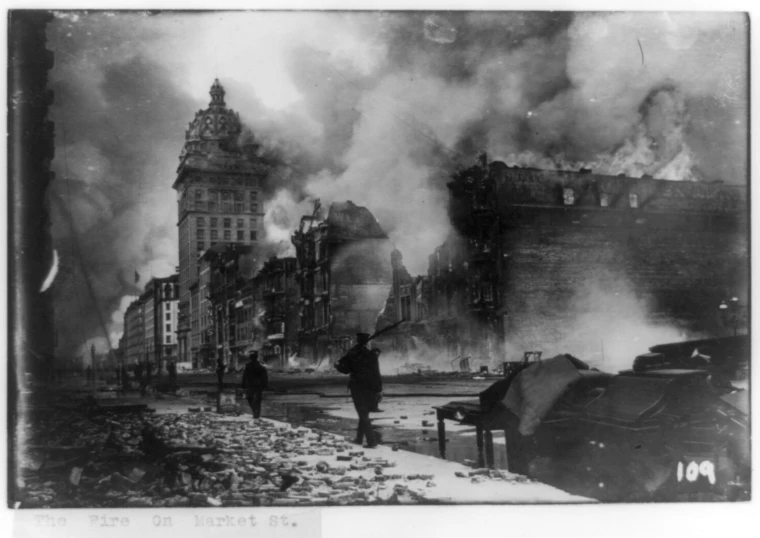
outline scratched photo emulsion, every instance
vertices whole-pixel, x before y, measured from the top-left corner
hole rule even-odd
[[[9,15],[9,405],[9,503],[12,508],[228,507],[464,504],[740,502],[750,500],[750,335],[748,17],[745,13],[631,12],[11,11]],[[223,512],[198,510],[195,526],[228,525]],[[92,523],[119,527],[119,518]]]

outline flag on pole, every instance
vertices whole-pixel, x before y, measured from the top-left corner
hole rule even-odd
[[[140,274],[135,270],[135,284],[137,284],[139,282],[140,278]]]

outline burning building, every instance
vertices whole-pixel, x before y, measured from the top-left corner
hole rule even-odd
[[[683,182],[593,174],[589,169],[573,172],[510,167],[499,161],[488,163],[484,156],[478,164],[455,175],[450,183],[450,215],[454,231],[431,257],[428,276],[413,278],[404,269],[398,254],[394,258],[394,287],[383,324],[410,315],[406,335],[418,334],[430,343],[445,336],[450,352],[485,357],[534,348],[575,353],[597,362],[616,353],[631,353],[678,336],[726,334],[717,309],[726,298],[736,297],[746,305],[748,285],[747,189],[718,182]]]
[[[391,288],[392,270],[389,261],[392,246],[386,234],[368,209],[348,201],[331,203],[326,219],[322,219],[319,204],[315,208],[314,214],[302,217],[299,228],[292,236],[298,267],[297,277],[300,285],[300,302],[299,355],[312,360],[320,360],[326,357],[334,358],[350,346],[356,332],[372,332]]]
[[[260,330],[262,339],[260,356],[266,363],[283,367],[287,362],[288,358],[298,351],[299,307],[299,284],[296,279],[297,262],[295,257],[278,258],[274,257],[268,260],[253,279],[252,286],[259,317],[259,327],[252,327],[251,330]]]

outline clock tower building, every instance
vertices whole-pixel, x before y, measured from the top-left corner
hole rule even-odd
[[[225,89],[215,80],[210,90],[211,100],[208,109],[198,111],[188,127],[173,188],[177,191],[179,240],[179,316],[177,328],[179,361],[192,362],[193,367],[210,366],[211,357],[200,354],[201,347],[217,340],[202,329],[208,326],[205,317],[209,316],[206,298],[200,297],[199,277],[200,269],[199,259],[205,250],[218,243],[234,243],[252,246],[255,259],[263,214],[259,198],[261,180],[267,175],[267,167],[244,155],[238,144],[241,127],[239,115],[225,106]]]

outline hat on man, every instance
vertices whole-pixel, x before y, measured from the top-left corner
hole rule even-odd
[[[361,332],[355,334],[358,342],[361,343],[366,343],[369,341],[370,335],[369,333]]]
[[[259,352],[257,351],[259,350],[252,349],[247,352],[247,354],[249,359],[258,359]]]

